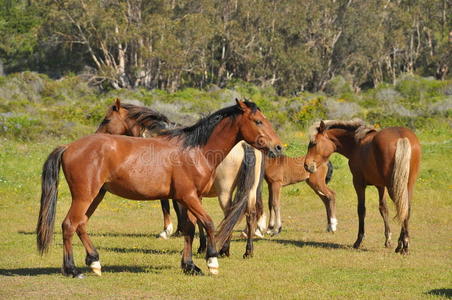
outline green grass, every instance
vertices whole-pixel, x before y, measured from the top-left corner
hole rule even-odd
[[[62,247],[60,225],[70,203],[70,196],[65,181],[61,179],[54,241],[48,254],[40,258],[35,245],[35,228],[39,207],[41,167],[46,157],[55,146],[69,141],[52,138],[33,143],[3,138],[0,144],[0,298],[99,298],[104,299],[117,298],[260,299],[277,298],[292,299],[333,298],[364,299],[446,299],[452,296],[452,239],[452,177],[449,164],[452,147],[452,133],[448,125],[441,129],[418,131],[423,147],[423,155],[421,172],[415,191],[411,224],[411,254],[405,257],[395,254],[393,249],[384,249],[383,223],[378,211],[377,191],[369,186],[367,193],[366,237],[361,250],[351,248],[357,233],[356,199],[346,161],[337,154],[332,159],[336,168],[330,186],[337,192],[338,233],[330,234],[325,232],[326,222],[324,207],[319,198],[303,183],[287,187],[283,191],[282,205],[283,229],[281,235],[256,241],[254,259],[242,260],[245,244],[238,236],[243,223],[236,230],[230,259],[220,259],[220,275],[196,277],[185,276],[179,267],[183,238],[175,238],[165,241],[156,237],[162,228],[162,219],[159,202],[145,202],[131,201],[108,195],[101,204],[89,223],[89,232],[100,253],[103,270],[103,277],[95,276],[84,267],[84,250],[78,238],[74,236],[75,263],[86,272],[86,278],[82,280],[67,278],[61,275]],[[304,154],[306,137],[301,132],[290,132],[285,134],[289,154],[298,155]],[[216,199],[204,199],[205,206],[218,225],[222,215]],[[204,257],[196,254],[193,261],[207,273]],[[399,226],[391,220],[394,243],[399,235]],[[391,203],[391,216],[396,215]]]

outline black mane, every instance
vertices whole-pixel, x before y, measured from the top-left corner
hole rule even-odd
[[[238,115],[242,113],[242,111],[237,105],[233,105],[219,110],[206,117],[201,118],[198,122],[191,126],[165,131],[159,134],[170,138],[177,137],[182,137],[184,140],[184,147],[191,147],[202,146],[206,144],[214,129],[218,124],[222,120],[229,117],[234,118]],[[253,113],[259,109],[255,103],[247,101],[244,101],[244,104],[251,109]]]
[[[128,118],[135,120],[138,125],[152,132],[161,130],[168,127],[170,125],[175,125],[175,123],[171,122],[165,115],[149,108],[144,106],[139,106],[125,103],[120,106],[128,111]]]

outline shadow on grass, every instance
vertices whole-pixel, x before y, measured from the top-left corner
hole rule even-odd
[[[166,250],[168,249],[162,250],[150,249],[132,248],[128,248],[108,247],[97,247],[98,250],[102,250],[119,253],[134,253],[155,254],[163,255],[170,254],[176,254],[180,253],[180,251],[172,250]]]
[[[118,237],[137,237],[141,238],[142,237],[149,238],[153,238],[158,237],[158,234],[154,234],[134,233],[89,233],[88,232],[89,236]],[[34,231],[18,231],[19,234],[28,235],[34,235],[37,233]],[[62,234],[61,231],[57,231],[53,233],[55,234],[54,235]]]
[[[156,267],[148,266],[131,266],[116,265],[112,266],[102,266],[102,272],[113,273],[160,273],[164,270],[175,268],[170,266],[154,266]],[[19,268],[17,269],[0,269],[0,276],[37,276],[42,275],[61,274],[61,268]],[[87,268],[79,268],[84,274],[92,272]]]
[[[452,298],[452,289],[444,288],[440,289],[434,289],[427,292],[425,293],[428,295],[440,296],[448,298]]]
[[[318,242],[310,241],[289,240],[279,239],[273,239],[271,238],[266,240],[267,241],[275,242],[280,244],[289,245],[293,245],[299,247],[303,247],[308,246],[317,248],[334,249],[349,249],[352,247],[344,245],[335,243]],[[365,249],[361,249],[359,250],[366,251]]]

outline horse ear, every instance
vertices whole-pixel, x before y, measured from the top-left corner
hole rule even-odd
[[[116,98],[115,102],[113,106],[113,110],[115,111],[119,111],[121,106],[119,98]]]
[[[326,128],[326,126],[323,120],[321,120],[318,130],[318,133],[323,133]]]
[[[238,107],[244,112],[249,110],[248,106],[243,102],[245,101],[242,101],[236,98],[235,100]]]

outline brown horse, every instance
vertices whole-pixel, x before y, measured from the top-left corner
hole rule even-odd
[[[282,230],[282,226],[280,210],[280,200],[282,187],[300,182],[305,181],[321,199],[325,205],[327,218],[327,232],[335,232],[337,228],[335,192],[328,188],[327,184],[331,178],[333,170],[331,162],[319,165],[317,172],[313,173],[307,172],[304,168],[305,156],[293,158],[285,156],[281,156],[276,158],[265,157],[265,179],[268,185],[269,191],[269,201],[270,217],[268,233],[272,235],[278,234]]]
[[[411,130],[401,127],[390,127],[379,131],[357,119],[350,121],[322,121],[313,125],[310,130],[310,142],[305,160],[305,169],[312,173],[316,172],[320,164],[324,163],[333,152],[337,152],[349,159],[349,165],[353,178],[353,184],[357,194],[358,200],[359,230],[357,239],[353,248],[359,248],[364,236],[365,202],[365,190],[367,185],[373,185],[377,187],[379,195],[380,210],[385,226],[386,247],[390,247],[391,234],[388,222],[388,215],[385,197],[385,188],[387,189],[391,198],[395,203],[397,211],[396,216],[401,223],[401,231],[396,252],[407,255],[409,248],[409,231],[408,226],[411,202],[415,182],[419,169],[421,153],[420,144],[416,136]]]
[[[230,214],[236,217],[247,213],[247,231],[253,232],[256,226],[254,216],[260,219],[257,225],[256,234],[262,234],[265,230],[265,218],[263,214],[260,183],[263,172],[262,164],[263,160],[262,153],[241,141],[234,147],[216,169],[214,181],[210,190],[201,196],[208,197],[218,197],[219,203],[226,217]],[[140,137],[155,136],[170,127],[181,126],[169,121],[167,117],[147,107],[121,103],[118,98],[113,105],[109,107],[104,119],[95,132]],[[166,239],[171,235],[173,227],[170,216],[169,202],[164,198],[161,203],[164,218],[164,230],[158,235]],[[200,236],[200,246],[197,253],[203,253],[206,249],[206,239],[202,226],[198,224]],[[253,235],[248,235],[248,239],[244,257],[253,256]],[[182,221],[177,202],[173,199],[173,203],[178,219],[178,231],[182,229]],[[229,256],[229,240],[220,242],[225,242],[220,251],[220,255]],[[220,227],[221,229],[225,223],[232,227],[234,223],[223,221]],[[232,214],[232,206],[241,207]],[[235,189],[237,193],[233,199],[233,193]]]
[[[269,122],[254,103],[237,100],[237,104],[220,110],[201,120],[193,126],[168,131],[164,135],[147,139],[113,135],[95,134],[77,140],[67,145],[58,147],[50,154],[43,167],[41,205],[37,227],[37,242],[40,253],[46,252],[52,239],[56,208],[59,171],[61,165],[72,196],[72,203],[62,225],[63,239],[63,274],[79,278],[81,273],[75,267],[72,248],[72,237],[76,231],[84,246],[87,254],[85,261],[96,273],[100,275],[99,255],[88,236],[86,228],[88,220],[99,204],[107,191],[125,198],[137,200],[154,200],[164,198],[172,198],[180,202],[184,207],[182,212],[186,221],[184,228],[184,247],[182,255],[181,266],[185,273],[194,274],[203,273],[192,261],[192,243],[194,235],[194,224],[198,219],[205,229],[208,237],[206,260],[210,273],[218,274],[218,255],[215,245],[215,232],[212,220],[201,205],[200,197],[211,186],[215,169],[229,152],[241,139],[272,156],[279,156],[282,151],[280,140]]]

